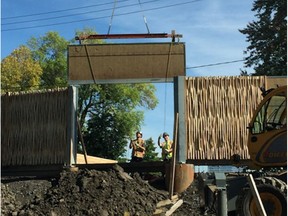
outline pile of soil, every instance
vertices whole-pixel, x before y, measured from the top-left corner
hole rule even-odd
[[[55,216],[59,215],[63,216],[70,215],[94,215],[100,216],[129,215],[149,216],[155,213],[157,202],[168,199],[169,195],[166,190],[161,190],[141,178],[138,173],[130,175],[124,172],[122,168],[116,165],[114,168],[108,171],[86,170],[80,170],[76,172],[67,171],[63,171],[59,179],[46,179],[12,178],[2,178],[1,187],[1,215],[26,215],[33,216],[48,215]],[[199,206],[199,199],[195,185],[193,183],[188,189],[179,196],[185,202],[172,214],[176,216],[195,215],[202,215]],[[162,183],[158,181],[158,187]]]

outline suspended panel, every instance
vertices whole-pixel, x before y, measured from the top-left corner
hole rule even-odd
[[[68,46],[68,65],[69,69],[68,78],[70,84],[101,83],[112,83],[118,80],[124,80],[128,82],[142,81],[157,82],[163,81],[163,79],[171,79],[176,76],[185,76],[185,43],[134,43],[132,44],[104,44],[82,45],[74,45]]]

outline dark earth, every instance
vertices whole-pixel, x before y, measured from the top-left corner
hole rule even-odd
[[[24,177],[1,177],[1,215],[11,215],[15,216],[20,215],[39,216],[43,215],[48,216],[84,215],[103,216],[114,216],[118,215],[129,216],[148,216],[153,215],[157,207],[156,206],[159,201],[167,200],[169,196],[168,192],[165,188],[165,181],[158,177],[153,180],[144,180],[138,173],[130,174],[125,173],[122,168],[116,165],[110,171],[85,170],[73,171],[62,171],[60,178],[44,179],[40,179]],[[207,215],[211,216],[216,214],[201,211],[198,192],[197,191],[197,179],[183,192],[177,196],[183,200],[183,204],[171,215],[175,216]],[[163,206],[167,211],[174,205],[172,204]],[[164,211],[157,215],[166,215]]]

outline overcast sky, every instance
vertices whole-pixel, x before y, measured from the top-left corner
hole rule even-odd
[[[89,0],[54,0],[46,1],[24,0],[2,0],[1,11],[1,60],[21,45],[25,45],[30,38],[43,36],[49,31],[55,31],[68,40],[74,38],[76,30],[81,30],[85,27],[92,28],[100,34],[107,34],[110,25],[110,34],[149,33],[171,33],[171,29],[184,36],[179,40],[185,43],[186,49],[186,76],[236,76],[240,74],[240,68],[243,68],[243,52],[248,45],[244,36],[238,30],[246,27],[248,23],[255,19],[254,14],[251,10],[253,2],[252,0],[178,0],[141,0],[139,5],[139,0],[99,0],[95,1]],[[152,137],[155,144],[160,133],[167,131],[172,137],[174,116],[173,109],[173,84],[169,83],[156,84],[157,90],[156,94],[160,102],[159,106],[153,111],[145,111],[145,125],[141,128],[145,139]],[[170,42],[171,39],[142,39],[135,42]],[[114,15],[111,23],[111,14],[115,4]],[[128,41],[109,40],[113,43]],[[219,63],[225,63],[220,65],[208,66]],[[146,26],[143,16],[148,21]],[[130,157],[130,152],[126,155]]]

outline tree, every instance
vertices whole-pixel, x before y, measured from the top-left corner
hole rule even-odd
[[[154,151],[156,150],[155,143],[154,143],[152,138],[151,137],[147,140],[146,140],[145,144],[146,150],[145,155],[143,160],[146,161],[155,161],[159,160],[158,155],[158,153]]]
[[[252,22],[248,24],[246,28],[239,30],[241,33],[246,35],[247,40],[250,44],[247,49],[244,53],[250,55],[245,58],[245,68],[253,67],[255,71],[254,75],[267,75],[272,76],[287,75],[287,5],[287,0],[277,0],[271,1],[255,0],[252,10],[258,13],[255,15],[258,20]],[[246,74],[248,73],[245,70],[241,73]]]
[[[62,37],[56,32],[48,32],[43,36],[38,38],[32,37],[27,43],[32,52],[34,60],[39,62],[43,71],[41,78],[41,86],[44,88],[62,87],[67,85],[67,47],[69,43],[66,39]]]
[[[42,69],[37,61],[33,61],[31,50],[27,47],[22,45],[18,49],[14,50],[11,54],[2,60],[1,65],[1,91],[3,92],[20,91],[36,89],[40,86],[40,77],[42,73]]]
[[[101,85],[98,85],[98,92],[89,97],[89,101],[88,104],[93,104],[88,110],[86,118],[88,119],[86,129],[84,132],[84,140],[88,154],[113,159],[117,159],[125,153],[128,140],[132,137],[137,129],[139,129],[144,119],[144,115],[143,111],[137,111],[136,108],[142,106],[148,109],[154,109],[158,102],[154,94],[155,90],[155,86],[150,84],[105,84]]]

